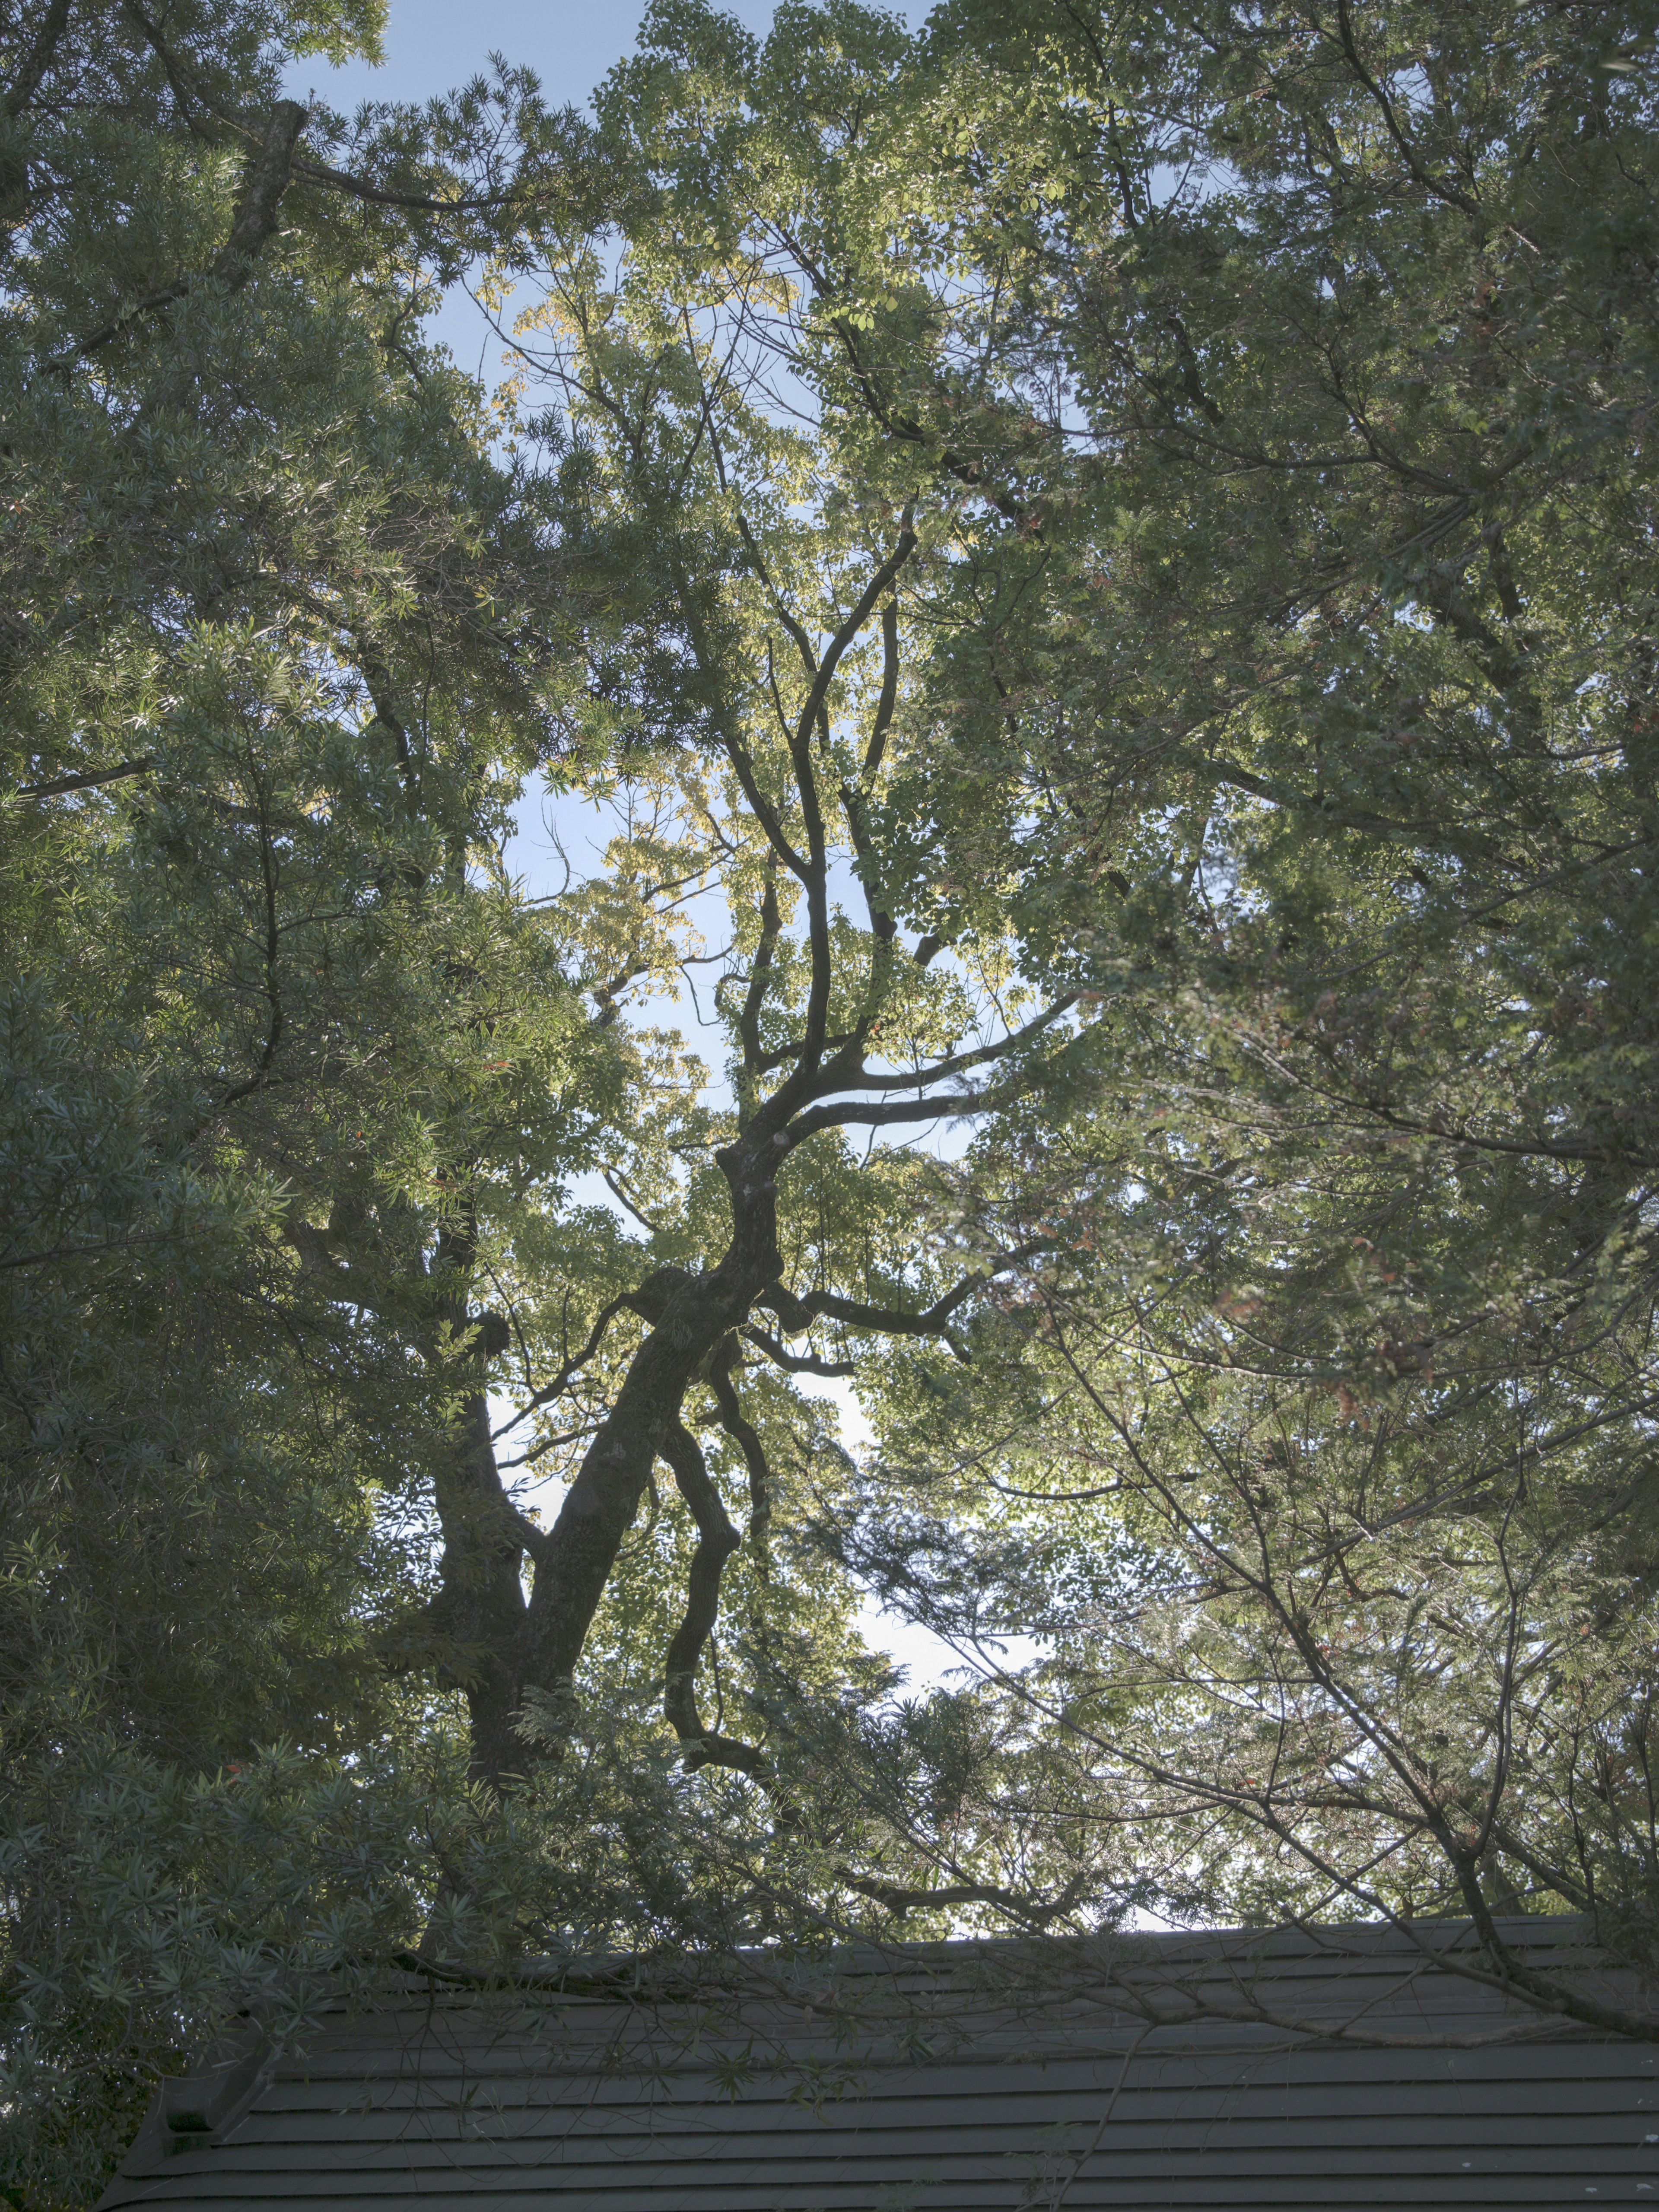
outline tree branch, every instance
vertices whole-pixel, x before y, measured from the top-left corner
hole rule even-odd
[[[689,1767],[714,1763],[757,1777],[765,1771],[763,1757],[757,1748],[703,1728],[696,1705],[695,1680],[698,1660],[717,1619],[720,1577],[726,1560],[742,1541],[725,1511],[696,1441],[684,1424],[675,1420],[667,1430],[659,1449],[697,1525],[700,1538],[689,1571],[686,1612],[666,1656],[664,1711],[680,1740],[690,1746],[685,1760]]]
[[[87,1245],[67,1245],[0,1258],[0,1271],[47,1264],[62,1260],[95,1256],[109,1252],[168,1242],[179,1233],[170,1229],[111,1238]]]
[[[852,1377],[857,1371],[856,1363],[830,1361],[811,1355],[791,1354],[769,1333],[756,1325],[746,1325],[741,1334],[757,1346],[781,1369],[790,1373],[807,1373],[830,1378]]]
[[[295,178],[307,184],[325,185],[372,204],[410,212],[450,215],[492,210],[512,206],[521,198],[532,201],[538,196],[522,186],[493,193],[460,195],[450,199],[393,191],[375,185],[325,164],[297,161],[295,165]]]
[[[1337,0],[1340,46],[1351,68],[1377,105],[1389,134],[1414,181],[1434,198],[1479,218],[1482,212],[1478,203],[1456,187],[1445,185],[1425,170],[1400,125],[1392,101],[1364,63],[1358,52],[1352,28],[1348,0]]]
[[[38,799],[85,789],[95,788],[149,773],[155,763],[152,755],[119,763],[112,769],[72,774],[35,784],[15,787],[10,796],[16,799]]]
[[[15,120],[27,106],[44,76],[68,22],[72,0],[51,0],[40,28],[3,103],[7,118]]]
[[[806,745],[839,662],[856,638],[878,601],[890,588],[918,542],[907,520],[902,527],[894,551],[878,568],[852,612],[836,629],[819,665],[797,723],[796,745]]]
[[[1079,994],[1073,992],[1055,1001],[1015,1031],[995,1042],[910,1072],[885,1075],[860,1075],[857,1086],[860,1090],[889,1092],[921,1088],[947,1080],[976,1067],[989,1065],[1039,1036],[1077,1003]]]
[[[890,599],[881,610],[884,655],[883,681],[864,764],[866,773],[872,773],[884,757],[886,738],[895,709],[898,668],[897,609],[896,599]]]
[[[872,1127],[885,1127],[936,1120],[963,1118],[992,1110],[1022,1096],[1022,1085],[1012,1083],[949,1097],[866,1104],[854,1100],[818,1108],[800,1116],[791,1128],[792,1142],[798,1143],[823,1129],[853,1124]]]
[[[244,287],[257,256],[276,229],[279,203],[290,179],[295,146],[307,118],[307,107],[295,100],[277,101],[262,143],[249,160],[229,236],[207,271],[234,295]],[[147,315],[185,297],[201,280],[185,275],[143,298],[47,361],[47,368],[64,371],[120,335]]]
[[[738,738],[728,735],[722,737],[722,746],[738,776],[744,798],[760,824],[772,850],[805,884],[809,881],[809,861],[799,854],[784,831],[781,819],[759,787],[750,756]]]
[[[780,1282],[767,1287],[757,1302],[773,1310],[791,1333],[803,1333],[816,1318],[823,1317],[883,1334],[922,1337],[949,1334],[945,1324],[951,1314],[992,1278],[978,1273],[969,1276],[921,1314],[908,1315],[817,1289],[799,1298]],[[1000,1259],[993,1273],[1018,1264],[1042,1247],[1033,1244],[1021,1247]]]
[[[750,1514],[748,1538],[763,1575],[768,1564],[767,1539],[771,1516],[772,1477],[758,1434],[744,1414],[731,1376],[740,1356],[736,1335],[727,1338],[710,1363],[709,1386],[716,1401],[720,1423],[742,1449],[749,1477]]]
[[[931,1889],[908,1887],[845,1875],[848,1888],[873,1900],[902,1918],[909,1910],[927,1910],[972,1902],[995,1905],[1014,1917],[1043,1927],[1073,1906],[1076,1898],[1047,1905],[1036,1905],[995,1884],[961,1883]]]
[[[773,605],[774,610],[796,645],[809,680],[817,673],[817,664],[807,633],[797,619],[792,616],[769,572],[744,514],[738,508],[736,520],[754,568]]]
[[[746,1070],[758,1073],[762,1066],[758,1023],[769,982],[773,953],[781,927],[775,872],[769,863],[761,906],[761,934],[738,1028]]]
[[[580,1352],[564,1361],[552,1381],[534,1394],[521,1410],[491,1432],[491,1443],[511,1431],[535,1411],[562,1395],[574,1375],[583,1367],[597,1351],[611,1319],[629,1302],[627,1294],[619,1294],[600,1310]]]
[[[806,888],[811,974],[804,1024],[804,1048],[795,1082],[800,1083],[823,1053],[833,979],[829,928],[826,838],[812,758],[811,738],[822,721],[827,730],[827,693],[840,661],[856,640],[878,603],[888,591],[917,543],[907,515],[894,550],[878,568],[855,605],[834,633],[816,672],[796,724],[791,753],[807,836],[808,871],[803,879]]]
[[[280,203],[289,181],[295,145],[307,118],[307,107],[295,100],[276,102],[261,147],[249,160],[230,235],[211,265],[211,273],[234,294],[244,286],[254,261],[276,230]]]

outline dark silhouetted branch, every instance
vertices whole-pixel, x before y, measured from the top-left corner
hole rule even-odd
[[[811,1355],[792,1354],[768,1331],[756,1326],[746,1326],[741,1334],[756,1345],[779,1367],[787,1372],[811,1374],[829,1378],[851,1377],[856,1371],[856,1363],[847,1361],[831,1361]]]
[[[709,1381],[722,1425],[738,1444],[743,1453],[749,1478],[750,1504],[749,1542],[764,1574],[769,1559],[766,1546],[771,1516],[772,1476],[759,1436],[743,1412],[732,1377],[739,1356],[736,1336],[726,1339],[711,1362]]]
[[[149,756],[119,763],[112,769],[76,773],[33,784],[17,787],[12,795],[20,799],[37,799],[98,787],[149,773],[154,765],[154,757]]]
[[[696,1668],[718,1614],[720,1577],[726,1560],[741,1541],[720,1499],[694,1437],[677,1420],[666,1433],[660,1449],[696,1522],[700,1538],[689,1571],[686,1612],[666,1655],[664,1711],[681,1741],[688,1746],[687,1765],[719,1765],[758,1777],[765,1764],[758,1749],[703,1728],[696,1707],[695,1686]]]

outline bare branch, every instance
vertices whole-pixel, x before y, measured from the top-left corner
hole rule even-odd
[[[823,1104],[799,1115],[790,1126],[790,1142],[798,1144],[823,1129],[855,1124],[870,1127],[890,1127],[938,1120],[967,1118],[998,1109],[1023,1097],[1038,1079],[1017,1073],[1000,1083],[962,1092],[912,1100],[869,1103],[853,1099]],[[1019,1040],[1015,1036],[994,1049],[999,1053]]]
[[[921,1313],[910,1315],[854,1300],[819,1289],[798,1298],[780,1282],[767,1287],[758,1302],[770,1309],[793,1334],[803,1332],[820,1316],[883,1334],[921,1337],[949,1334],[945,1325],[951,1315],[993,1277],[977,1272],[965,1279]],[[1000,1258],[992,1273],[1000,1273],[1029,1257],[1041,1247],[1030,1244]]]
[[[606,1187],[636,1222],[654,1237],[662,1233],[659,1224],[653,1222],[629,1194],[625,1182],[618,1172],[609,1168],[600,1170]]]
[[[726,1513],[696,1440],[678,1420],[669,1427],[659,1449],[698,1527],[699,1539],[689,1571],[686,1612],[666,1655],[664,1711],[679,1738],[689,1746],[686,1765],[717,1764],[757,1777],[764,1771],[764,1761],[757,1748],[703,1728],[696,1705],[695,1680],[698,1660],[717,1619],[720,1577],[726,1560],[742,1541]]]
[[[781,818],[760,789],[750,755],[735,735],[722,736],[722,746],[736,773],[746,800],[766,836],[770,848],[805,884],[810,879],[809,860],[799,853],[783,830]]]
[[[817,675],[817,665],[807,633],[797,619],[792,615],[769,569],[746,518],[739,507],[736,520],[752,565],[767,593],[780,620],[794,641],[809,679]]]
[[[722,1425],[742,1449],[749,1478],[750,1504],[749,1541],[764,1574],[767,1563],[766,1540],[771,1517],[772,1477],[758,1434],[744,1413],[731,1376],[739,1358],[737,1338],[728,1337],[710,1363],[709,1383]]]
[[[854,641],[874,608],[887,592],[915,549],[917,541],[907,519],[892,554],[878,568],[855,606],[836,631],[818,667],[797,723],[796,743],[799,748],[807,744],[839,661]]]
[[[850,1377],[857,1372],[856,1363],[846,1361],[830,1361],[811,1355],[792,1354],[767,1331],[755,1325],[746,1325],[741,1332],[745,1339],[757,1346],[780,1369],[790,1373],[807,1373],[830,1378]]]
[[[757,1072],[762,1065],[758,1023],[768,986],[773,954],[781,926],[775,871],[769,864],[761,906],[761,934],[738,1028],[746,1069]]]
[[[491,1443],[512,1431],[542,1406],[562,1395],[574,1375],[592,1358],[611,1319],[629,1302],[625,1294],[614,1297],[601,1310],[580,1351],[563,1362],[552,1381],[534,1394],[521,1410],[491,1432]]]
[[[864,764],[866,773],[872,773],[884,757],[886,738],[895,709],[898,667],[896,599],[890,599],[883,606],[881,614],[884,653],[883,682]]]
[[[570,1430],[542,1438],[531,1449],[516,1458],[501,1462],[501,1465],[505,1468],[529,1466],[550,1452],[563,1445],[596,1434],[599,1423],[587,1422]]]
[[[1078,994],[1072,993],[1055,1001],[1018,1029],[996,1042],[904,1073],[860,1075],[857,1088],[886,1093],[916,1089],[945,1081],[976,1067],[989,1065],[1035,1039],[1078,1003]]]
[[[104,786],[149,773],[155,765],[153,755],[124,762],[109,769],[71,774],[35,784],[15,787],[11,795],[15,799],[37,799]]]

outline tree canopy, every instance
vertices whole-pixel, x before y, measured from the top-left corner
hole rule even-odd
[[[869,9],[784,5],[763,40],[694,0],[664,0],[584,118],[549,112],[527,70],[348,118],[281,95],[294,55],[377,51],[373,7],[40,3],[4,33],[6,593],[0,1148],[4,2159],[20,2204],[82,2202],[164,2072],[247,2005],[297,2028],[322,1987],[409,1956],[501,1972],[518,1950],[811,1942],[853,1931],[1114,1927],[1134,1907],[1182,1919],[1470,1915],[1487,1973],[1553,2003],[1494,1916],[1573,1907],[1638,1966],[1654,1942],[1654,9],[1484,0],[1462,9],[945,3],[919,32]],[[545,894],[514,875],[512,827],[539,798],[604,822],[599,863]],[[422,334],[443,289],[465,278],[499,320],[508,381],[482,390]],[[909,1689],[860,1627],[866,1590],[955,1642],[963,1672]],[[846,1451],[823,1384],[854,1389],[873,1440]]]

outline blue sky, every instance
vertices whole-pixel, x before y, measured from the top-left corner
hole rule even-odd
[[[645,3],[568,0],[391,0],[384,60],[378,67],[358,62],[337,70],[312,57],[290,66],[286,90],[298,99],[315,96],[349,115],[364,100],[423,101],[489,71],[492,54],[535,70],[549,105],[587,106],[592,91],[614,64],[634,49]],[[495,383],[500,349],[464,295],[447,302],[433,329],[463,367]],[[773,19],[774,0],[730,0],[726,10],[762,33]]]
[[[611,4],[605,0],[391,0],[385,65],[376,70],[358,64],[339,72],[311,60],[291,71],[290,90],[299,98],[313,89],[332,105],[349,110],[361,99],[422,100],[486,70],[492,52],[536,70],[550,103],[583,105],[606,70],[633,48],[644,6]],[[726,10],[757,33],[767,29],[775,10],[770,0],[726,0]],[[927,9],[889,0],[890,11],[919,24]]]

